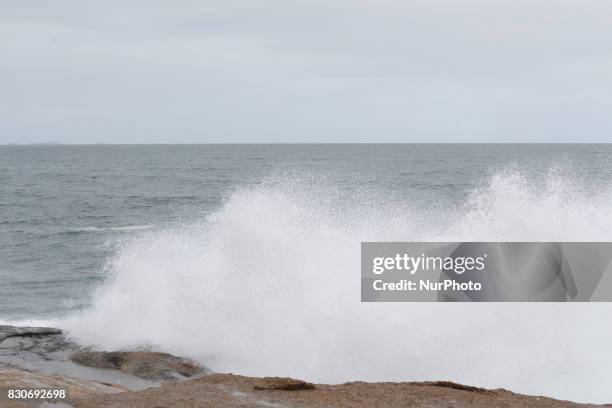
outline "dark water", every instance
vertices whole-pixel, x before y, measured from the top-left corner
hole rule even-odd
[[[611,172],[612,145],[471,145],[271,145],[15,146],[0,146],[0,320],[44,318],[65,315],[89,305],[91,293],[104,279],[104,264],[124,239],[148,229],[160,228],[205,216],[223,205],[224,198],[242,186],[250,186],[279,175],[297,177],[305,183],[324,181],[341,190],[375,189],[386,193],[395,200],[411,200],[424,207],[444,207],[460,201],[482,180],[508,167],[516,167],[537,177],[555,167],[571,168],[577,179],[594,184],[608,185]]]

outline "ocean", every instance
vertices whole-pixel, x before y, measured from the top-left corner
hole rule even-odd
[[[0,146],[0,321],[47,324],[67,329],[76,340],[103,348],[149,347],[195,358],[214,370],[256,375],[292,376],[318,381],[441,379],[588,402],[612,402],[610,304],[360,304],[359,246],[361,241],[608,241],[612,240],[612,145],[582,144],[308,144],[302,145],[174,145]]]

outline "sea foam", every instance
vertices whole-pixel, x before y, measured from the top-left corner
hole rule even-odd
[[[318,382],[340,382],[352,380],[450,380],[463,383],[588,402],[612,402],[609,368],[612,364],[610,317],[612,304],[443,304],[360,304],[360,241],[603,241],[612,239],[612,195],[609,187],[588,190],[578,181],[553,173],[536,181],[514,170],[496,174],[472,190],[458,204],[443,206],[418,205],[418,199],[394,202],[372,192],[342,193],[340,188],[292,179],[269,182],[233,192],[218,210],[201,220],[167,229],[145,231],[126,241],[107,265],[108,281],[96,294],[92,308],[58,323],[84,344],[94,344],[107,349],[149,347],[194,358],[214,370],[251,375],[292,376]]]

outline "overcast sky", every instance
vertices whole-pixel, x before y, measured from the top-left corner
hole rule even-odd
[[[0,0],[0,143],[58,142],[70,143],[339,142],[395,142],[612,141],[612,0],[521,0],[501,1],[479,0],[166,0],[99,0]]]

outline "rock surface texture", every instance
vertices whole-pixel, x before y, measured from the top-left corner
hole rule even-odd
[[[203,373],[204,369],[195,363],[166,353],[138,351],[110,352],[103,352],[87,350],[83,351],[79,351],[71,355],[70,360],[80,365],[93,368],[118,370],[141,378],[152,380],[179,380],[196,376]]]
[[[7,408],[210,408],[214,407],[313,408],[329,407],[334,408],[405,408],[409,407],[428,408],[446,407],[465,408],[471,407],[480,408],[500,407],[507,408],[580,408],[601,406],[561,401],[543,397],[519,395],[503,389],[492,390],[444,381],[385,383],[352,382],[338,385],[313,384],[297,379],[273,377],[258,378],[227,374],[211,374],[191,361],[163,353],[140,351],[103,352],[81,347],[67,339],[60,330],[49,328],[22,328],[0,325],[0,408]],[[6,390],[12,388],[61,388],[69,390],[69,398],[57,404],[38,401],[21,401],[8,399]]]

